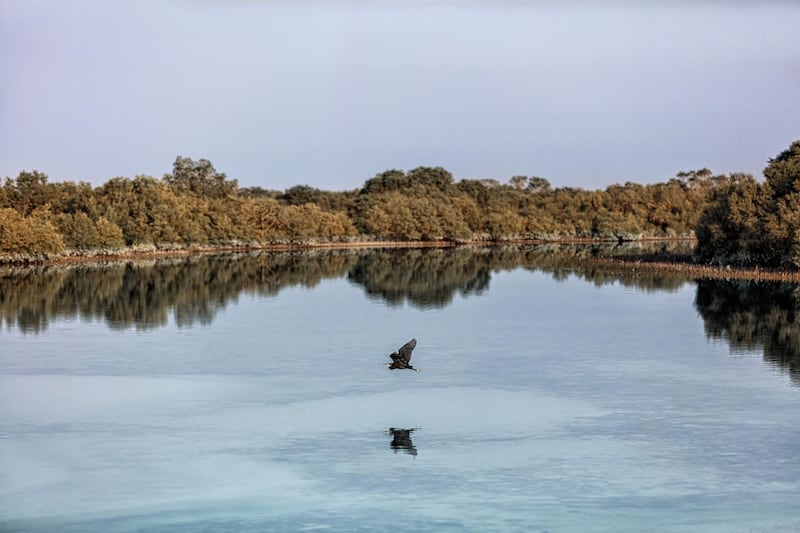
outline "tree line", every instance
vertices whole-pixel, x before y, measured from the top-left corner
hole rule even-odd
[[[698,258],[709,261],[800,267],[800,140],[768,163],[763,184],[746,174],[715,175],[707,169],[679,173],[665,182],[650,184],[624,183],[593,191],[569,187],[554,188],[544,177],[514,176],[506,184],[493,179],[456,181],[451,173],[440,167],[421,167],[408,171],[388,170],[366,180],[361,188],[347,191],[325,191],[302,184],[279,192],[258,187],[241,188],[207,160],[176,157],[172,171],[160,179],[148,176],[116,177],[97,187],[85,182],[51,182],[39,171],[23,171],[15,178],[6,178],[0,189],[0,256],[7,261],[77,254],[113,254],[121,251],[203,247],[258,247],[272,244],[377,241],[403,241],[500,242],[516,240],[564,241],[573,239],[622,242],[653,238],[698,238]]]
[[[713,191],[697,225],[697,254],[700,260],[734,263],[744,265],[799,268],[800,264],[800,141],[795,141],[789,148],[770,160],[764,171],[765,182],[758,182],[750,176],[742,176]]]

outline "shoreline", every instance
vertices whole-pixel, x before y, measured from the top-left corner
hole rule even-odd
[[[507,245],[584,244],[610,244],[614,241],[600,241],[589,239],[568,239],[556,241],[533,239],[513,239],[515,240],[493,241],[486,240],[464,241],[438,240],[430,241],[376,241],[308,242],[275,243],[259,245],[224,245],[170,246],[159,248],[155,245],[122,249],[118,251],[91,251],[71,253],[49,257],[19,256],[0,256],[0,266],[40,266],[66,264],[78,264],[90,262],[103,262],[126,261],[132,259],[151,259],[222,253],[273,252],[282,252],[325,249],[418,248],[490,247]],[[689,242],[693,239],[643,239],[635,242]]]
[[[800,283],[800,272],[774,269],[766,269],[759,267],[741,267],[706,265],[692,263],[648,260],[635,260],[619,258],[592,258],[589,262],[595,265],[602,265],[620,268],[620,273],[628,274],[645,273],[651,274],[664,273],[678,274],[692,280],[705,279],[755,281],[789,282]]]
[[[568,239],[556,241],[529,239],[517,239],[502,241],[374,241],[307,243],[279,243],[256,246],[249,245],[235,246],[203,246],[180,248],[155,248],[122,250],[117,253],[93,253],[57,256],[50,258],[21,258],[13,260],[0,259],[0,268],[24,267],[61,266],[125,262],[133,260],[153,260],[229,253],[272,252],[285,252],[319,250],[376,249],[458,248],[462,247],[487,248],[512,245],[616,245],[616,241],[600,241],[589,239]],[[574,258],[571,262],[577,266],[601,266],[612,269],[619,268],[621,274],[651,273],[670,273],[683,275],[693,279],[712,279],[791,282],[800,283],[800,271],[795,271],[756,267],[740,267],[702,264],[666,258],[662,259],[651,257],[635,259],[611,256]],[[648,238],[624,243],[643,244],[696,242],[690,238]]]

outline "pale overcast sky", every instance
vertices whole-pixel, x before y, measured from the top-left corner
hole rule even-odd
[[[327,190],[352,189],[384,169],[442,165],[457,177],[507,179],[518,174],[545,177],[555,186],[603,188],[614,183],[665,181],[681,170],[708,167],[719,173],[746,171],[760,177],[765,163],[800,137],[800,4],[796,2],[524,2],[388,0],[261,2],[0,2],[0,176],[15,177],[22,169],[44,171],[52,181],[88,181],[97,186],[115,176],[161,175],[170,171],[176,155],[207,159],[241,185],[280,189],[303,183]]]

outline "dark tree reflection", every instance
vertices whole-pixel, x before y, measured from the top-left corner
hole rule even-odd
[[[633,268],[595,258],[654,254],[653,250],[622,246],[510,246],[376,250],[372,249],[211,255],[164,260],[134,261],[64,267],[0,268],[0,332],[3,327],[34,334],[44,331],[50,324],[65,319],[104,322],[109,328],[146,330],[161,327],[172,321],[179,327],[210,324],[218,312],[241,295],[273,296],[288,286],[312,287],[328,278],[343,278],[363,289],[368,296],[395,305],[407,304],[419,308],[439,308],[449,305],[455,297],[480,295],[488,291],[493,273],[523,269],[546,274],[557,280],[574,278],[598,285],[617,284],[646,292],[675,291],[694,281],[682,273]],[[793,381],[800,386],[800,327],[798,323],[800,290],[796,284],[759,282],[698,280],[695,304],[709,338],[725,340],[733,351],[761,352],[766,361],[787,372]]]
[[[288,286],[312,287],[328,278],[343,278],[363,289],[368,296],[395,305],[407,304],[419,308],[440,308],[448,305],[458,296],[478,296],[488,291],[493,274],[522,268],[545,274],[557,280],[575,278],[597,285],[618,284],[640,291],[675,291],[692,282],[685,274],[633,268],[606,261],[596,261],[596,257],[643,257],[661,254],[681,254],[681,250],[635,246],[506,246],[408,249],[370,249],[210,255],[164,260],[136,261],[62,267],[16,268],[0,269],[0,326],[37,334],[59,319],[98,320],[115,329],[150,329],[164,326],[171,320],[180,327],[210,324],[218,312],[241,295],[273,296]],[[766,359],[788,370],[794,379],[800,382],[800,334],[797,323],[798,288],[790,284],[703,281],[697,283],[696,306],[704,320],[708,337],[724,339],[735,350],[763,350]]]
[[[713,339],[722,339],[728,343],[732,351],[763,351],[763,356],[766,361],[788,372],[794,383],[800,385],[800,325],[798,318],[800,287],[792,283],[701,280],[698,283],[695,305],[703,319],[706,335]]]
[[[608,264],[601,265],[584,261],[597,256],[641,253],[641,248],[617,247],[553,246],[509,246],[433,249],[350,250],[211,255],[174,259],[121,262],[63,267],[14,268],[0,269],[0,323],[27,333],[40,333],[55,319],[101,320],[114,329],[136,328],[144,330],[164,326],[172,319],[180,327],[209,324],[218,312],[242,293],[269,297],[290,286],[313,286],[328,278],[346,277],[353,284],[362,287],[369,296],[394,305],[408,304],[420,308],[439,308],[448,305],[456,296],[479,295],[488,290],[493,273],[521,268],[544,272],[559,280],[573,276],[599,285],[619,283],[642,290],[675,290],[687,282],[686,278],[674,273],[637,273]]]
[[[87,266],[0,270],[0,323],[18,327],[22,332],[37,333],[47,328],[48,322],[56,318],[79,318],[83,320],[102,320],[114,329],[136,328],[145,330],[166,325],[171,313],[178,327],[210,323],[218,311],[243,293],[267,296],[275,295],[283,288],[296,285],[312,287],[324,279],[345,276],[356,260],[358,255],[349,252],[295,253],[203,256],[173,260],[143,261]]]
[[[423,249],[421,250],[391,250],[380,253],[373,253],[362,255],[348,274],[348,278],[352,283],[363,286],[368,295],[382,299],[392,305],[399,305],[406,301],[419,308],[444,307],[450,303],[456,294],[479,294],[488,288],[490,277],[490,265],[486,258],[470,249]]]

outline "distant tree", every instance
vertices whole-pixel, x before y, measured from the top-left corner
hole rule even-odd
[[[51,223],[49,213],[43,209],[37,209],[28,216],[24,216],[17,210],[10,208],[0,208],[0,255],[14,255],[18,254],[30,256],[43,256],[62,252],[64,248],[64,242],[56,227]]]
[[[279,225],[279,221],[278,213],[281,207],[277,200],[273,198],[263,198],[253,199],[249,198],[242,201],[241,214],[241,222],[251,233],[252,239],[258,242],[265,243],[277,240],[282,237],[278,235],[277,229]]]
[[[255,198],[262,198],[277,197],[282,193],[280,191],[270,190],[265,189],[259,186],[252,186],[254,187],[240,188],[238,194],[241,196]]]
[[[410,181],[404,172],[396,169],[392,169],[383,172],[365,181],[364,185],[360,192],[363,194],[369,194],[392,191],[398,190],[410,186]]]
[[[138,176],[134,179],[126,178],[113,178],[97,189],[98,207],[99,214],[120,228],[127,245],[167,243],[204,244],[208,239],[208,221],[204,214],[208,209],[207,202],[194,200],[194,203],[184,202],[182,197],[167,184],[149,176]],[[194,225],[199,221],[202,227],[198,230]]]
[[[526,188],[528,192],[537,193],[547,192],[551,190],[551,184],[547,179],[539,177],[533,176],[528,179],[528,183]]]
[[[512,177],[509,181],[509,185],[513,188],[519,190],[523,190],[527,188],[528,182],[528,176],[518,175]]]
[[[461,180],[456,186],[458,190],[464,193],[476,203],[481,209],[485,209],[487,207],[489,199],[489,191],[485,185],[479,180]]]
[[[441,167],[418,167],[408,172],[407,177],[413,187],[418,185],[428,186],[442,190],[445,190],[453,184],[453,177],[450,172]]]
[[[771,248],[779,254],[782,262],[790,264],[795,267],[800,267],[800,141],[795,141],[789,148],[770,160],[764,171],[766,182],[764,186],[768,198],[764,215],[764,234]]]
[[[94,218],[96,211],[96,202],[92,185],[86,182],[67,182],[52,183],[48,185],[48,201],[54,213],[60,213],[73,214],[81,212]]]
[[[770,159],[768,165],[763,171],[767,182],[772,189],[774,198],[781,198],[791,193],[800,192],[800,140],[793,142],[788,149],[780,153],[777,157]]]
[[[465,225],[463,228],[454,228],[454,230],[458,229],[461,231],[453,231],[453,238],[457,240],[460,239],[481,238],[483,219],[481,208],[477,202],[471,197],[464,195],[457,195],[452,198],[452,206],[454,210],[458,212]]]
[[[679,171],[676,175],[677,177],[684,180],[697,179],[702,179],[707,178],[712,176],[712,171],[705,167],[699,170]]]
[[[9,199],[14,207],[24,216],[28,216],[36,209],[45,205],[48,201],[48,179],[47,175],[35,170],[33,171],[22,171],[14,181],[10,184]]]
[[[508,185],[513,189],[535,193],[550,191],[551,186],[548,180],[535,176],[529,177],[522,175],[516,175],[509,179]]]
[[[498,212],[494,211],[488,213],[485,218],[484,230],[490,237],[493,240],[499,241],[519,238],[525,230],[525,220],[518,214],[514,212]]]
[[[98,237],[96,228],[94,222],[83,212],[75,213],[60,213],[54,216],[55,224],[63,239],[65,247],[68,249],[85,251],[98,248]]]
[[[97,239],[96,243],[98,248],[103,249],[117,249],[124,246],[123,234],[121,229],[117,225],[112,223],[102,216],[100,216],[97,220],[95,224]]]
[[[717,188],[712,195],[697,224],[697,253],[704,260],[727,261],[742,264],[758,264],[770,266],[789,266],[800,267],[800,141],[796,141],[786,150],[770,161],[764,172],[767,181],[760,185],[750,175],[734,174],[728,178],[726,186]]]
[[[13,187],[13,183],[10,178],[6,177],[5,180],[0,180],[0,208],[8,208],[13,207],[12,192]]]
[[[703,187],[713,183],[713,174],[711,170],[705,167],[698,170],[681,171],[676,174],[677,181],[686,187],[691,189]]]
[[[189,158],[178,156],[173,165],[173,173],[164,175],[164,181],[181,193],[189,192],[209,198],[222,198],[234,195],[238,192],[238,184],[236,180],[227,180],[225,174],[217,172],[211,162],[205,159],[195,161]]]
[[[308,203],[316,203],[322,193],[319,189],[306,185],[297,185],[288,189],[278,196],[278,200],[282,201],[290,205],[302,205]]]

